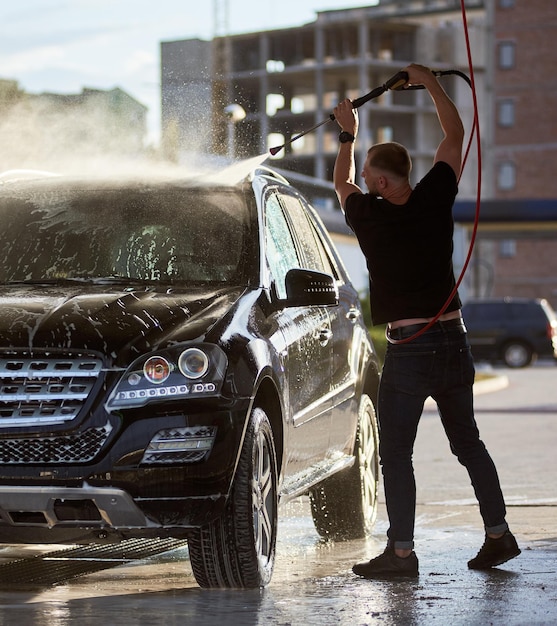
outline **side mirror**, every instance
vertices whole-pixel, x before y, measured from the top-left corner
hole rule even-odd
[[[287,296],[286,305],[294,307],[297,306],[308,306],[315,305],[324,306],[337,305],[339,301],[338,290],[333,276],[321,272],[305,269],[292,269],[287,272],[285,280]]]

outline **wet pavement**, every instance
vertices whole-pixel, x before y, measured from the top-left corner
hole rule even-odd
[[[557,373],[555,366],[502,371],[504,386],[476,397],[476,414],[482,436],[497,465],[508,506],[508,520],[523,552],[519,557],[489,572],[467,570],[467,560],[475,555],[483,541],[483,530],[466,472],[452,456],[436,415],[431,406],[424,414],[416,443],[415,460],[418,489],[416,551],[420,561],[420,577],[411,581],[366,581],[352,575],[352,563],[370,558],[384,549],[387,521],[382,503],[373,535],[366,540],[329,544],[321,541],[313,527],[307,499],[296,501],[283,510],[279,531],[277,564],[271,585],[263,590],[202,590],[197,587],[187,559],[187,547],[168,545],[165,553],[135,561],[124,550],[92,559],[87,575],[87,558],[76,557],[74,570],[61,556],[42,560],[47,567],[44,577],[15,581],[1,575],[8,561],[45,553],[44,547],[0,548],[0,626],[31,624],[42,626],[105,624],[228,625],[244,626],[379,625],[556,625],[557,619],[557,466],[554,449],[557,442]]]

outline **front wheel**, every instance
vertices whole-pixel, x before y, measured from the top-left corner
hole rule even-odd
[[[369,396],[363,394],[360,401],[358,427],[354,454],[356,459],[353,466],[333,476],[315,487],[310,493],[311,510],[317,532],[324,538],[332,540],[347,540],[365,537],[371,530],[376,519],[379,476],[378,433],[375,409]]]
[[[265,411],[256,407],[251,414],[231,494],[222,517],[192,532],[188,540],[191,566],[197,582],[203,588],[252,588],[263,587],[270,582],[274,566],[278,515],[277,462],[272,429]]]
[[[511,368],[522,368],[530,365],[533,359],[533,352],[529,345],[520,341],[510,341],[504,347],[502,353],[505,364]]]

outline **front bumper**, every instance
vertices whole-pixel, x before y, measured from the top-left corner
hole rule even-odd
[[[113,488],[93,488],[88,486],[81,488],[53,487],[44,487],[40,488],[27,486],[18,487],[0,486],[0,517],[3,523],[14,525],[22,524],[52,527],[56,525],[73,524],[77,521],[90,525],[145,528],[150,524],[145,516],[126,492]]]
[[[69,445],[71,438],[80,439],[77,432],[58,433],[46,432],[0,438],[0,450],[10,450],[10,461],[5,455],[0,461],[0,543],[65,543],[75,541],[75,537],[87,536],[86,542],[101,540],[106,536],[131,537],[182,537],[190,529],[205,525],[222,514],[233,480],[251,404],[251,398],[242,398],[225,409],[216,403],[190,406],[191,412],[180,411],[174,403],[152,407],[123,412],[119,415],[99,415],[94,422],[104,424],[101,446],[93,460],[72,457],[73,450],[81,450],[79,445]],[[16,462],[13,447],[24,446],[25,462],[21,459]],[[42,459],[28,456],[37,451],[44,455]],[[206,443],[208,433],[213,433],[210,445]],[[194,441],[200,445],[191,450]]]
[[[191,528],[201,525],[223,510],[226,500],[224,496],[208,498],[183,499],[167,501],[145,500],[140,503],[156,514],[148,515],[124,490],[108,487],[92,487],[87,485],[80,488],[62,487],[0,486],[0,543],[93,543],[112,542],[134,537],[184,537]],[[165,516],[167,522],[174,518],[175,524],[163,523]]]

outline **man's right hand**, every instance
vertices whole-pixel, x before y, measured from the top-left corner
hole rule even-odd
[[[357,110],[353,106],[351,100],[345,99],[334,108],[333,112],[335,119],[342,130],[351,134],[355,137],[357,136],[359,121]]]

